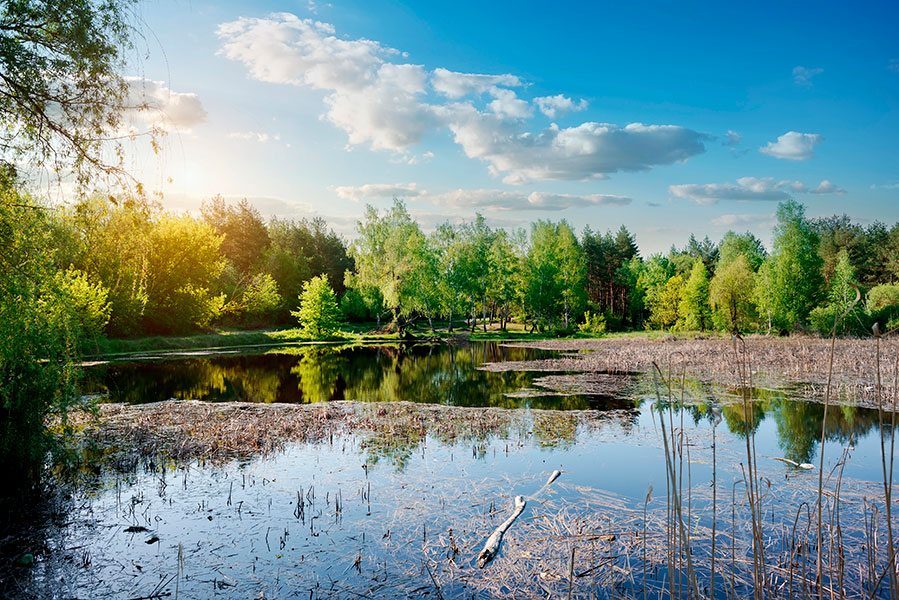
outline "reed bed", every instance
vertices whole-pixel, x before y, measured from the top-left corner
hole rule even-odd
[[[536,342],[515,342],[507,345],[562,351],[563,355],[558,358],[529,361],[515,361],[486,364],[484,368],[490,371],[521,371],[589,373],[620,375],[651,372],[653,362],[665,364],[671,355],[682,356],[689,369],[690,376],[710,379],[736,388],[745,382],[734,367],[734,354],[731,341],[727,338],[681,339],[671,337],[659,339],[551,340]],[[827,366],[831,359],[831,339],[797,336],[782,338],[751,336],[745,339],[752,356],[753,378],[758,382],[794,384],[803,397],[820,401],[826,393],[828,374]],[[832,374],[839,385],[832,390],[831,398],[871,408],[877,408],[877,350],[872,338],[835,339]],[[899,348],[896,337],[882,339],[881,353],[895,355]],[[889,397],[895,392],[892,380],[884,380],[880,392]]]

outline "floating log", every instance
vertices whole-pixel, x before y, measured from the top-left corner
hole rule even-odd
[[[479,568],[483,568],[488,563],[495,557],[499,550],[501,543],[504,534],[523,511],[526,505],[523,495],[515,496],[514,503],[514,509],[512,513],[488,538],[484,547],[478,556],[477,561]]]

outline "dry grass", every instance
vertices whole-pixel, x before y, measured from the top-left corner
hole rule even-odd
[[[557,359],[495,363],[484,366],[489,371],[559,371],[621,375],[649,371],[653,362],[664,365],[672,355],[680,355],[691,376],[708,378],[736,387],[744,383],[735,369],[733,345],[730,339],[662,339],[552,340],[530,343],[517,343],[511,345],[569,352]],[[831,340],[809,337],[772,338],[761,336],[751,336],[745,341],[753,363],[753,378],[761,382],[780,382],[797,385],[799,394],[810,399],[821,400],[825,396]],[[876,349],[872,339],[841,339],[836,341],[833,374],[836,384],[831,396],[839,401],[850,399],[852,403],[873,408],[877,407],[876,376]],[[882,356],[895,356],[899,349],[899,343],[893,339],[883,342]],[[883,387],[883,396],[893,396],[892,382],[886,380]]]

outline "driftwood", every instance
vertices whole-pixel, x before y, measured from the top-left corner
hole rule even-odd
[[[477,560],[479,568],[482,568],[493,559],[499,550],[503,535],[522,512],[527,504],[522,495],[515,496],[513,513],[490,535],[484,547],[479,554]]]
[[[488,538],[484,547],[479,554],[477,560],[479,568],[482,568],[494,558],[499,551],[502,540],[504,534],[523,511],[526,505],[525,498],[520,495],[515,497],[514,502],[514,508],[512,514],[498,527],[494,531]],[[557,470],[550,475],[547,481],[531,498],[537,497],[556,479],[561,475],[561,471]]]
[[[809,463],[798,463],[792,460],[785,458],[777,457],[773,457],[772,456],[773,460],[777,460],[785,463],[797,468],[808,470],[815,469],[814,465]]]

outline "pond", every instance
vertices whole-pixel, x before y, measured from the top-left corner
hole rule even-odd
[[[368,425],[330,429],[312,441],[287,443],[280,452],[215,461],[146,455],[127,469],[104,464],[86,473],[47,509],[44,525],[3,546],[4,560],[11,564],[27,551],[35,564],[2,568],[2,597],[93,598],[396,598],[601,597],[688,596],[694,584],[702,597],[747,597],[760,583],[784,596],[814,595],[817,543],[816,501],[823,405],[791,399],[788,387],[756,390],[750,407],[734,401],[733,391],[708,381],[686,380],[680,387],[692,401],[684,407],[657,400],[653,378],[632,373],[616,395],[564,394],[539,387],[543,373],[483,371],[484,362],[552,358],[554,353],[489,344],[462,347],[291,347],[254,354],[223,354],[109,363],[87,368],[85,389],[112,402],[141,403],[175,398],[229,401],[294,403],[290,411],[321,411],[330,424],[349,414]],[[829,409],[825,429],[823,533],[824,590],[839,587],[847,595],[888,595],[880,431],[878,412],[844,405]],[[508,517],[516,494],[527,502],[524,511],[506,532],[496,558],[480,570],[475,560],[490,533]],[[753,504],[754,499],[768,568],[757,580],[753,567]],[[815,464],[809,470],[776,459]]]

